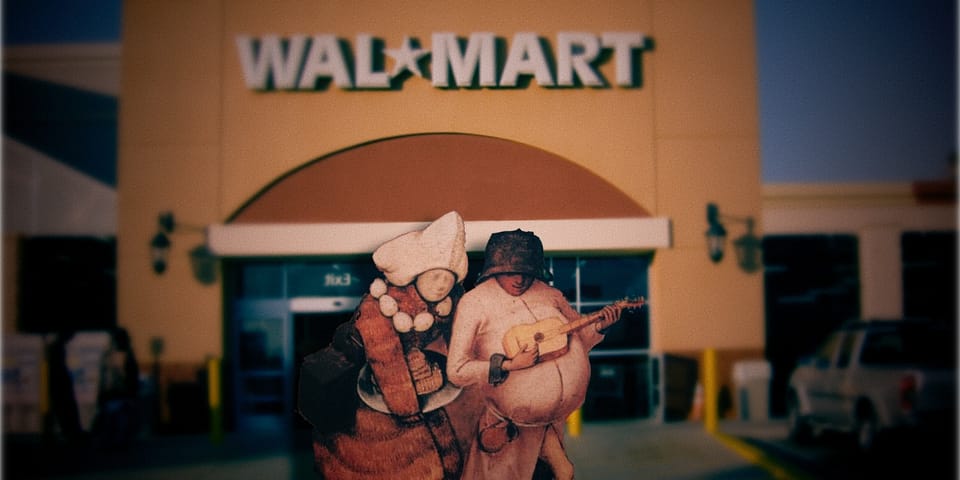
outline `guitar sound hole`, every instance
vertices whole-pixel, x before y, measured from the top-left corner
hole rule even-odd
[[[543,341],[545,337],[543,333],[541,332],[537,332],[533,337],[536,342],[538,342],[538,343]]]

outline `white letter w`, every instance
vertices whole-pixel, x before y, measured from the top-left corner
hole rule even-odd
[[[272,87],[279,89],[294,89],[297,85],[297,79],[307,41],[306,35],[295,35],[286,42],[288,47],[284,53],[284,42],[276,35],[265,35],[259,43],[259,57],[256,53],[257,41],[250,36],[238,35],[235,40],[243,70],[246,84],[249,89],[265,90],[271,87],[269,82],[272,76],[273,83]]]

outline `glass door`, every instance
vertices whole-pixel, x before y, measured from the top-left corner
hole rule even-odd
[[[234,389],[237,427],[242,430],[259,429],[272,429],[285,426],[289,413],[293,408],[292,399],[287,395],[292,385],[292,358],[287,354],[291,341],[288,300],[257,300],[239,301],[235,303],[234,343],[236,347]]]
[[[583,408],[584,420],[592,420],[627,418],[653,418],[657,416],[659,401],[659,379],[657,361],[649,354],[649,308],[644,307],[621,310],[620,321],[607,330],[604,341],[590,352],[592,374]],[[648,278],[649,256],[584,257],[555,257],[548,259],[554,286],[562,291],[567,299],[581,314],[587,314],[622,300],[635,301],[648,295]]]

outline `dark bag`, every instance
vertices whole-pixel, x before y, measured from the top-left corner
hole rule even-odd
[[[357,380],[361,366],[349,360],[345,355],[330,346],[305,357],[300,369],[300,377],[298,389],[298,413],[313,426],[318,433],[342,432],[353,427],[359,400],[357,392]]]

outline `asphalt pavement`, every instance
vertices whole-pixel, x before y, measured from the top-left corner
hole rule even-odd
[[[314,479],[308,432],[274,433],[261,432],[254,435],[227,433],[217,442],[207,435],[186,435],[142,436],[123,449],[106,451],[89,446],[75,447],[60,443],[54,444],[30,437],[4,438],[4,479],[145,480],[183,478],[195,480],[252,480],[275,479],[305,480]],[[649,420],[584,421],[579,435],[566,437],[567,452],[574,464],[577,479],[730,479],[745,480],[798,479],[809,478],[769,455],[757,444],[757,439],[769,438],[773,440],[785,437],[787,427],[780,421],[745,422],[721,420],[718,432],[708,432],[700,422],[661,423]]]

